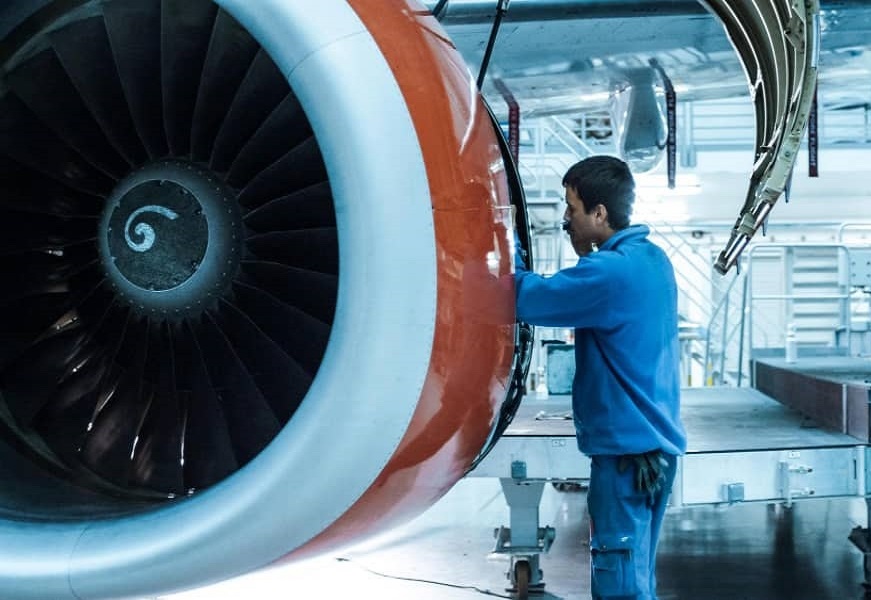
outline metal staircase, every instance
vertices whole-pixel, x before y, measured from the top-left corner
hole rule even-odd
[[[742,299],[746,291],[746,270],[741,268],[727,278],[716,276],[712,278],[713,309],[705,331],[704,368],[704,385],[709,386],[729,384],[738,385],[740,357],[740,349],[738,341],[741,337],[743,322]]]
[[[739,339],[739,385],[748,370],[750,357],[761,355],[785,355],[787,331],[794,331],[799,354],[818,355],[846,355],[850,351],[844,340],[850,339],[851,319],[851,283],[850,250],[842,244],[787,244],[761,243],[747,251],[747,284],[742,304],[745,317],[745,326]]]
[[[794,297],[791,306],[790,322],[794,323],[799,344],[821,346],[835,346],[838,342],[834,337],[838,331],[849,325],[849,308],[846,274],[845,268],[838,263],[844,259],[844,252],[837,247],[825,248],[796,248],[792,250],[787,288]]]

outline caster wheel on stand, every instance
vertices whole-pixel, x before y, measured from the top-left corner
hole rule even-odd
[[[531,576],[531,568],[529,562],[524,560],[519,560],[514,564],[515,597],[519,600],[527,600],[529,596],[529,588]]]

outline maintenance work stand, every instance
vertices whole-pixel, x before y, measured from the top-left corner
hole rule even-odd
[[[669,506],[728,505],[750,501],[790,506],[797,501],[818,498],[871,497],[871,458],[868,443],[868,389],[865,385],[865,440],[847,433],[847,428],[819,427],[804,413],[754,388],[717,387],[687,388],[682,391],[682,417],[689,439],[687,454],[681,458]],[[510,555],[509,588],[520,599],[544,591],[545,583],[538,559],[549,550],[557,531],[539,524],[539,506],[545,484],[582,485],[590,478],[590,462],[577,448],[571,412],[571,396],[552,395],[546,399],[525,398],[506,433],[469,477],[498,477],[509,509],[510,526],[497,528],[494,552]],[[849,536],[864,551],[871,546],[865,527]],[[865,581],[871,582],[866,553]]]

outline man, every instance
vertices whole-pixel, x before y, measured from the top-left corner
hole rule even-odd
[[[629,226],[635,196],[633,176],[625,162],[610,156],[593,156],[573,165],[564,176],[566,206],[563,225],[579,258],[577,264],[546,277],[529,272],[519,255],[516,261],[517,318],[534,325],[575,328],[576,371],[572,387],[574,419],[580,451],[592,458],[591,477],[587,498],[591,532],[592,594],[595,599],[656,600],[655,557],[658,538],[675,472],[677,456],[685,452],[686,438],[679,414],[679,353],[676,285],[672,265],[663,251],[648,240],[649,228],[641,225]]]

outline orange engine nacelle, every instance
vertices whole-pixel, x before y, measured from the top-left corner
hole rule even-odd
[[[5,276],[0,323],[0,508],[0,598],[129,598],[195,587],[353,542],[418,515],[454,486],[492,438],[516,361],[512,278],[513,214],[500,141],[468,69],[435,19],[416,0],[113,0],[89,2],[19,0],[0,8],[3,72],[0,100],[0,275]]]

